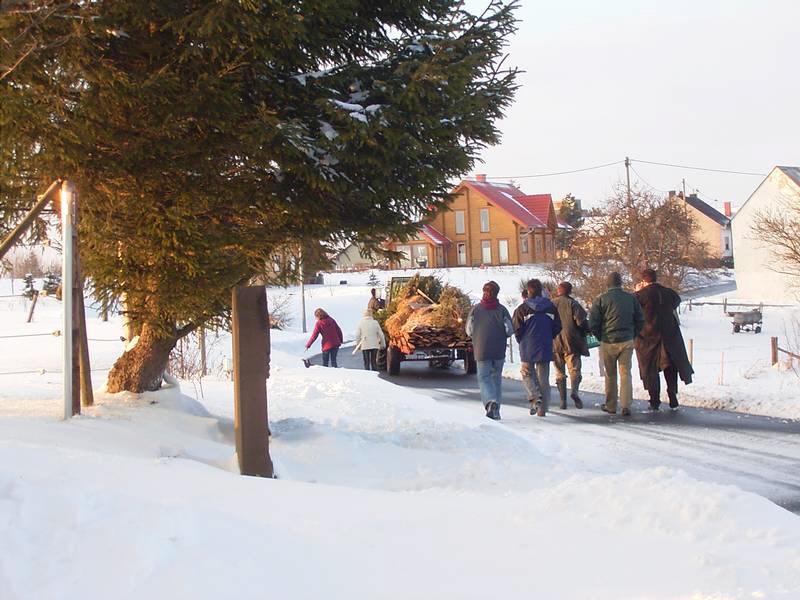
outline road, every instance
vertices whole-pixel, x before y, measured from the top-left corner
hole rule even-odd
[[[598,410],[603,396],[583,392],[585,409],[552,410],[545,419],[528,416],[528,406],[520,381],[504,380],[504,423],[511,428],[536,433],[546,426],[557,435],[559,429],[568,427],[571,434],[577,433],[592,441],[586,448],[574,448],[574,456],[582,461],[588,470],[607,471],[610,463],[619,469],[664,466],[680,468],[696,479],[723,484],[732,484],[765,497],[800,515],[800,422],[721,411],[683,407],[677,412],[647,413],[645,402],[635,401],[632,417],[611,416]],[[380,375],[396,384],[419,390],[442,402],[474,404],[476,412],[482,410],[475,376],[466,376],[461,369],[429,369],[424,362],[402,363],[400,376]],[[339,367],[363,369],[360,355],[352,355],[349,349],[339,353]],[[556,389],[551,396],[558,405]],[[320,365],[319,356],[312,361]]]

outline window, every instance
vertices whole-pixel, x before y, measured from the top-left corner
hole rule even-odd
[[[491,247],[491,241],[487,240],[481,241],[482,257],[482,264],[492,264]]]
[[[414,266],[423,267],[421,268],[427,267],[428,263],[428,246],[425,244],[416,244],[412,247],[413,249],[413,262],[412,267]]]
[[[542,257],[543,251],[543,241],[542,236],[535,235],[535,253],[538,259]]]
[[[408,245],[396,245],[396,251],[404,254],[399,260],[399,268],[407,268],[411,266],[411,247]]]
[[[462,210],[456,210],[455,213],[455,234],[465,234],[465,212]]]
[[[480,232],[489,232],[489,208],[481,208],[480,211]]]
[[[526,235],[521,238],[521,252],[525,254],[529,253],[529,237],[530,236]]]
[[[724,239],[725,251],[729,251],[730,249],[730,242],[729,237],[726,236]]]
[[[457,243],[457,261],[459,265],[466,265],[467,261],[466,244],[464,243]]]
[[[553,236],[548,236],[547,241],[547,251],[551,257],[554,257],[555,253],[554,243],[554,239]]]
[[[502,264],[506,264],[509,262],[508,247],[508,240],[503,239],[498,241],[498,248],[499,262]]]

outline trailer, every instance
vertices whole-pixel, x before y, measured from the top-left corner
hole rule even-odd
[[[761,310],[755,309],[749,311],[739,311],[727,312],[728,316],[732,318],[733,333],[738,333],[741,331],[752,331],[757,334],[762,331],[763,319],[763,314]]]
[[[416,346],[412,352],[405,352],[389,338],[388,345],[385,356],[379,356],[379,367],[385,359],[385,370],[390,375],[399,375],[401,362],[427,362],[430,368],[450,368],[454,362],[459,360],[463,361],[463,370],[465,374],[470,375],[475,374],[477,370],[472,344],[470,340],[454,342],[446,345]],[[397,295],[409,281],[411,277],[393,277],[387,287],[387,307],[391,302],[393,297]],[[428,299],[432,303],[436,304],[432,299]]]

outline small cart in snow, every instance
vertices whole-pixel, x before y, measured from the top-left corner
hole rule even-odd
[[[754,309],[750,311],[745,311],[727,312],[728,316],[732,318],[733,333],[738,333],[741,331],[752,331],[757,334],[762,331],[763,314],[761,310]]]

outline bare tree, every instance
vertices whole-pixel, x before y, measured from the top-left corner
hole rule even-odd
[[[757,211],[750,232],[749,237],[768,247],[775,260],[768,265],[769,269],[782,274],[800,278],[800,200],[784,197],[777,202],[775,206]]]
[[[576,293],[587,301],[604,291],[606,275],[615,270],[620,272],[628,283],[635,281],[643,268],[649,267],[658,271],[660,280],[666,285],[678,290],[682,289],[689,274],[707,269],[710,257],[707,245],[696,238],[697,226],[682,204],[660,198],[648,190],[633,189],[629,202],[626,188],[618,186],[601,213],[588,217],[575,237],[568,256],[554,265],[552,277],[570,280],[576,288]]]

